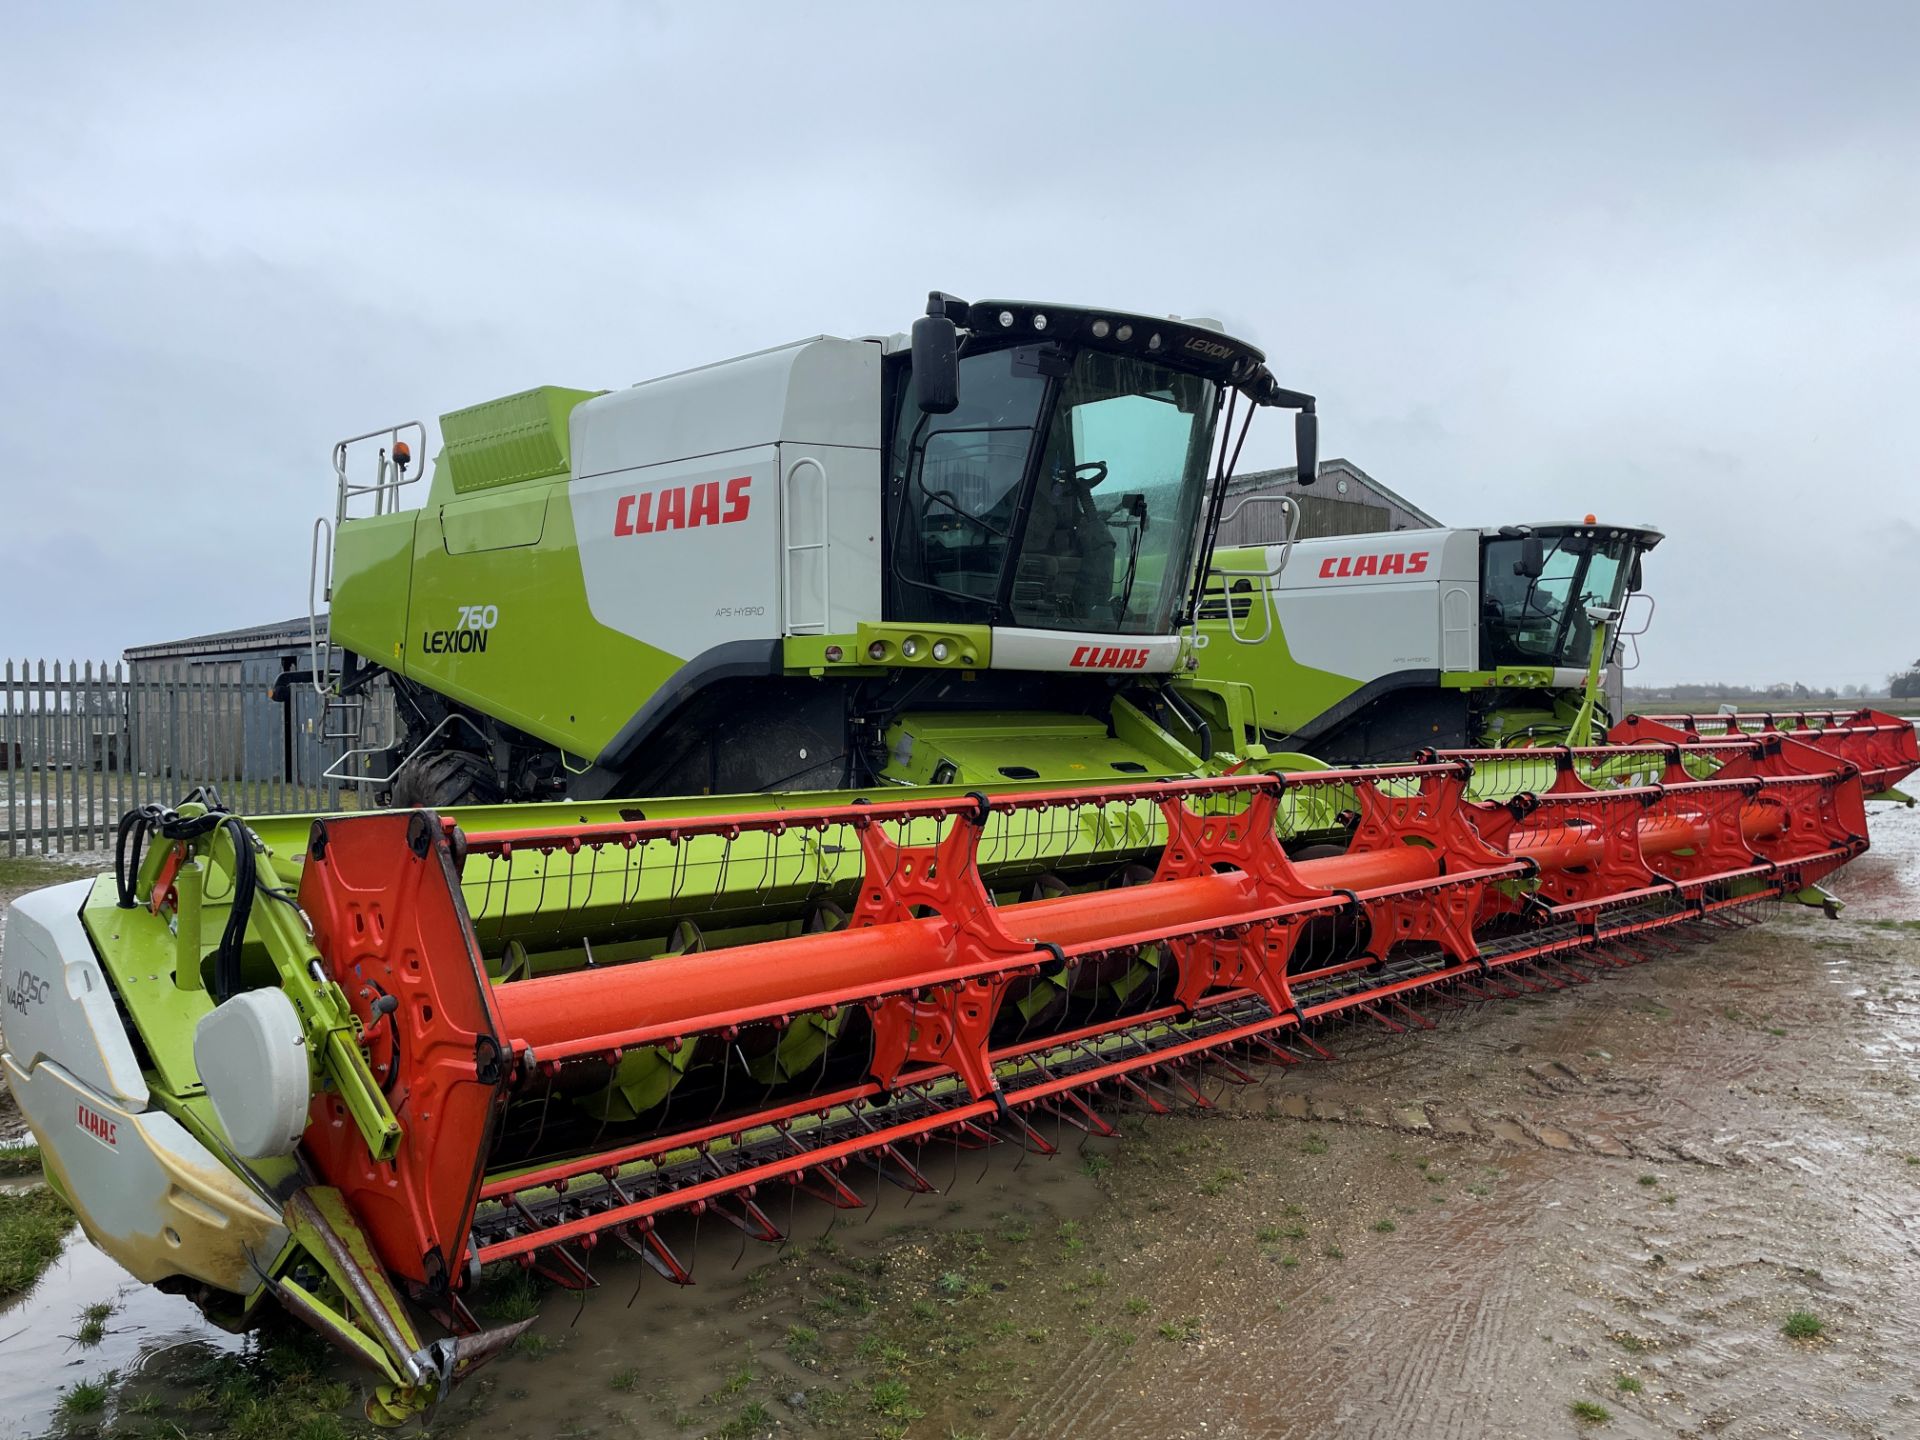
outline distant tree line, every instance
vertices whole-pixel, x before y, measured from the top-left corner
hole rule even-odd
[[[1632,700],[1703,701],[1715,704],[1757,700],[1803,702],[1876,699],[1891,694],[1892,698],[1920,697],[1920,661],[1914,669],[1892,677],[1888,688],[1855,684],[1838,687],[1812,687],[1800,682],[1782,681],[1767,685],[1716,683],[1686,683],[1658,686],[1626,686],[1626,698]]]
[[[1889,677],[1889,692],[1892,699],[1909,699],[1920,698],[1920,658],[1916,660],[1907,670]]]

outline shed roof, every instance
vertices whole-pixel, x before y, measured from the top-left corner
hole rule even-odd
[[[1339,475],[1348,476],[1374,495],[1400,508],[1417,521],[1438,528],[1444,523],[1344,457],[1320,462],[1317,481],[1310,492],[1322,492],[1328,480]],[[1229,494],[1235,496],[1255,491],[1300,488],[1297,467],[1282,467],[1236,475],[1229,484]]]
[[[123,659],[128,662],[287,650],[292,647],[304,647],[310,640],[309,618],[304,615],[286,620],[129,647],[123,653]],[[317,633],[323,640],[327,633],[327,618],[321,615],[317,623]]]

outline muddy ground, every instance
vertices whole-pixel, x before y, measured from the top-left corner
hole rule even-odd
[[[770,1207],[793,1241],[776,1252],[713,1222],[669,1235],[696,1258],[696,1286],[679,1291],[629,1260],[597,1259],[601,1288],[583,1298],[548,1295],[533,1335],[434,1416],[435,1435],[798,1435],[1258,1437],[1679,1436],[1911,1436],[1920,1428],[1920,850],[1920,812],[1878,810],[1874,851],[1832,884],[1851,904],[1841,920],[1774,905],[1766,923],[1606,975],[1592,985],[1467,1008],[1428,1005],[1434,1032],[1333,1031],[1336,1060],[1269,1074],[1258,1087],[1221,1089],[1216,1109],[1127,1118],[1113,1141],[1046,1129],[1063,1153],[925,1152],[925,1172],[944,1193],[915,1196],[888,1184],[877,1212]],[[26,1300],[0,1312],[0,1339],[23,1323],[43,1334],[0,1369],[0,1435],[208,1433],[228,1418],[206,1400],[209,1334],[180,1303],[125,1284],[80,1241]],[[55,1334],[101,1290],[121,1306],[98,1348]],[[104,1410],[59,1419],[60,1390],[111,1367],[120,1371]],[[491,1299],[497,1315],[519,1313],[511,1288]],[[1797,1311],[1815,1339],[1782,1333]],[[353,1428],[347,1411],[311,1436]]]

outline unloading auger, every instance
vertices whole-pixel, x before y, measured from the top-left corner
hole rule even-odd
[[[189,1294],[229,1324],[271,1295],[380,1374],[370,1414],[394,1422],[425,1407],[522,1328],[480,1329],[468,1304],[482,1267],[508,1261],[570,1288],[590,1287],[609,1247],[682,1284],[693,1278],[660,1222],[691,1211],[773,1244],[798,1196],[860,1208],[862,1180],[925,1191],[921,1146],[1055,1148],[1043,1130],[1113,1133],[1103,1108],[1208,1103],[1203,1085],[1326,1054],[1313,1032],[1336,1017],[1363,1017],[1395,1031],[1433,1026],[1419,1008],[1579,983],[1773,898],[1827,901],[1817,882],[1868,848],[1865,802],[1920,766],[1910,723],[1866,710],[1848,716],[1689,726],[1632,718],[1598,747],[1429,752],[1399,766],[874,797],[622,802],[240,820],[209,802],[128,817],[116,876],[41,891],[17,903],[5,953],[7,1074],[60,1186],[96,1242],[140,1278]],[[1326,835],[1330,816],[1348,837],[1340,853],[1305,859],[1288,847]],[[451,1338],[422,1341],[418,1312],[434,1315]]]

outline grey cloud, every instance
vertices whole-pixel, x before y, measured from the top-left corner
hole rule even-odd
[[[326,450],[336,436],[542,382],[613,386],[807,333],[901,329],[927,288],[1054,297],[1224,318],[1266,346],[1287,381],[1322,395],[1326,453],[1345,453],[1457,524],[1594,512],[1662,523],[1673,536],[1648,568],[1662,603],[1646,676],[1869,681],[1920,649],[1910,616],[1920,451],[1908,413],[1920,323],[1920,20],[1908,6],[1752,4],[1365,6],[730,6],[33,8],[14,15],[0,69],[0,547],[0,651],[110,653],[142,639],[293,613],[304,605],[306,526],[328,504]],[[1242,463],[1284,461],[1285,426],[1268,425]]]

